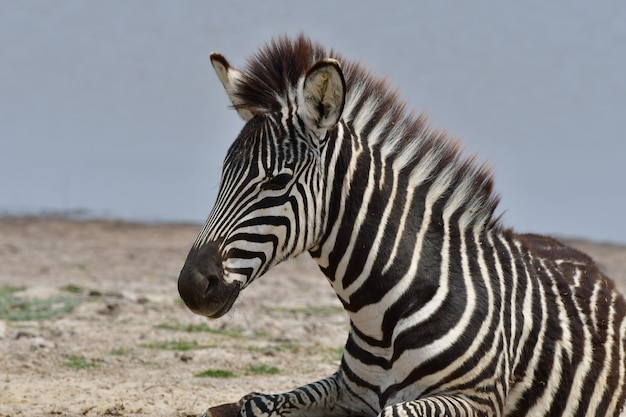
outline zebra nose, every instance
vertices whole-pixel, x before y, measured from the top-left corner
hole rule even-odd
[[[222,260],[217,243],[210,243],[191,250],[179,276],[178,283],[179,294],[189,309],[195,313],[210,317],[219,317],[227,312],[234,302],[239,292],[239,283],[226,283],[223,278]]]

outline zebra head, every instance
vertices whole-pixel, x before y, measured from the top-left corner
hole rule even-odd
[[[220,54],[211,54],[211,62],[234,107],[246,124],[229,149],[224,161],[220,185],[215,205],[189,253],[179,277],[178,286],[181,297],[193,312],[210,317],[220,317],[230,310],[240,291],[274,265],[313,247],[321,235],[321,219],[325,211],[324,200],[321,196],[323,161],[326,146],[341,117],[345,100],[345,81],[338,61],[327,58],[314,59],[300,74],[293,73],[298,63],[275,62],[273,69],[250,67],[247,72],[234,69]],[[273,76],[262,71],[276,71]]]

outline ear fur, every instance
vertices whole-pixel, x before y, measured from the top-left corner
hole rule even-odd
[[[234,107],[240,116],[244,121],[248,121],[253,117],[253,113],[241,106],[243,104],[237,95],[237,83],[241,76],[241,72],[235,68],[231,67],[227,60],[220,54],[216,53],[212,53],[210,56],[211,62],[222,84]]]
[[[299,108],[298,113],[308,127],[319,134],[334,127],[341,118],[345,102],[346,86],[344,77],[338,61],[334,59],[324,59],[319,61],[310,68],[300,86],[298,93]]]

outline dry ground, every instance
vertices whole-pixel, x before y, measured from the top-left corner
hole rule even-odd
[[[73,221],[51,218],[0,218],[0,417],[15,416],[184,416],[200,414],[208,406],[233,401],[251,391],[280,392],[329,375],[336,370],[348,327],[347,319],[332,291],[315,265],[305,256],[279,266],[243,292],[232,311],[225,317],[212,321],[192,314],[179,301],[176,286],[177,275],[198,229],[195,225],[143,225],[109,221]],[[626,290],[626,247],[580,241],[569,242],[594,256],[604,270],[615,279],[622,290]]]

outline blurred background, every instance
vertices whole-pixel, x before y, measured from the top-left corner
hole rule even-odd
[[[210,65],[209,52],[220,51],[236,66],[274,35],[304,33],[387,78],[416,111],[429,113],[432,124],[463,140],[467,154],[476,153],[494,169],[503,223],[518,230],[626,244],[626,18],[626,2],[618,1],[426,2],[360,0],[347,2],[321,0],[300,3],[272,0],[259,2],[124,0],[91,1],[77,0],[0,0],[0,214],[33,214],[48,213],[142,221],[203,223],[216,196],[223,156],[242,126]]]

